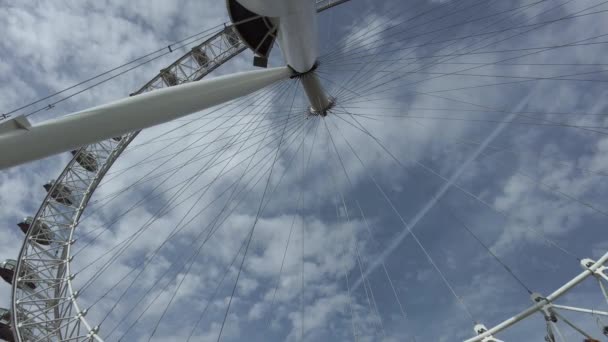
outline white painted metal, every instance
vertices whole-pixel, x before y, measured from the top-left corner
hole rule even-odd
[[[584,271],[545,298],[544,300],[529,307],[525,310],[493,327],[484,333],[466,340],[463,342],[481,342],[486,337],[497,333],[513,325],[531,315],[539,311],[548,303],[550,303],[558,299],[570,290],[579,284],[590,276],[592,276],[596,270],[603,266],[608,260],[608,253],[606,253],[594,264],[590,266]]]
[[[254,13],[264,16],[270,17],[278,27],[278,41],[284,57],[288,65],[298,72],[303,73],[308,71],[315,65],[318,55],[316,12],[315,4],[311,1],[293,0],[236,0],[242,5]]]
[[[333,104],[332,99],[328,97],[326,93],[322,87],[319,79],[317,75],[313,72],[301,76],[300,79],[302,86],[305,91],[311,105],[310,112],[314,114],[326,115],[327,110],[331,108]]]
[[[12,131],[22,129],[29,129],[31,126],[30,122],[25,117],[21,116],[5,121],[3,121],[0,125],[0,134],[1,134]]]
[[[607,269],[608,271],[608,267],[602,265],[594,271],[594,274],[598,280],[602,279],[602,278],[606,281],[608,281],[608,277],[606,274]],[[584,269],[588,269],[591,265],[595,264],[595,261],[591,259],[587,258],[580,261],[581,265]]]
[[[551,308],[552,304],[549,302],[545,302],[546,304],[540,310],[544,317],[545,321],[547,334],[545,340],[549,342],[557,342],[558,340],[561,342],[566,342],[563,337],[559,328],[557,325],[558,319]],[[543,302],[543,298],[539,293],[534,293],[530,296],[533,302]]]
[[[476,324],[474,327],[474,331],[479,335],[483,333],[488,330],[484,324]],[[490,335],[490,336],[485,337],[482,341],[483,342],[505,342],[503,341],[498,339]]]
[[[23,128],[16,128],[0,134],[0,148],[2,152],[0,159],[0,169],[9,167],[69,150],[131,132],[167,122],[172,120],[254,92],[291,75],[290,69],[286,67],[244,72],[158,90],[89,109]]]
[[[556,309],[560,309],[563,310],[576,312],[585,313],[593,315],[599,315],[608,317],[608,312],[604,311],[597,311],[599,310],[580,308],[576,307],[553,304],[552,307]]]
[[[606,275],[606,267],[602,265],[602,266],[597,269],[593,272],[602,293],[607,303],[608,303],[608,290],[604,284],[604,281],[608,281],[608,277]],[[587,258],[582,260],[581,260],[580,264],[583,269],[587,269],[596,262],[591,259]]]
[[[277,39],[287,64],[298,73],[306,73],[312,69],[317,61],[318,54],[317,41],[317,29],[315,4],[311,1],[291,0],[236,0],[242,5],[253,12],[270,18],[278,28]],[[325,93],[317,76],[313,73],[309,73],[301,77],[302,84],[311,105],[311,112],[315,113],[324,114],[331,105],[331,99]]]
[[[289,14],[282,17],[279,21],[278,39],[279,45],[288,65],[296,71],[301,73],[309,71],[313,67],[317,60],[318,56],[317,31],[316,11],[311,1],[291,0],[287,3],[294,6],[289,9]]]

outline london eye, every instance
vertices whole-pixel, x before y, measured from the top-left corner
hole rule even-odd
[[[199,2],[216,17],[196,24],[200,32],[188,31],[202,12],[172,13],[176,19],[162,31],[141,7],[115,10],[133,35],[119,36],[117,24],[101,5],[11,5],[0,18],[7,37],[1,46],[11,67],[0,66],[6,80],[0,99],[0,211],[3,219],[0,307],[0,339],[7,341],[459,341],[472,342],[545,341],[605,341],[608,337],[608,240],[606,236],[608,158],[606,76],[608,1],[588,0],[479,1],[227,0],[219,3]],[[39,15],[59,27],[61,19],[82,23],[81,32],[70,26],[73,50],[45,46],[42,38],[28,40],[23,25],[29,21],[44,31]],[[150,49],[123,58],[119,47],[138,42]],[[102,55],[118,54],[122,63],[92,67]],[[167,44],[150,38],[149,31],[170,32]],[[57,54],[54,69],[45,64],[44,48]],[[51,15],[48,6],[56,6],[65,17]],[[92,30],[101,21],[108,31]]]

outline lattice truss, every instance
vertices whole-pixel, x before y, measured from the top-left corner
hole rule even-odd
[[[26,239],[19,260],[5,267],[18,273],[13,291],[12,325],[14,329],[16,340],[29,341],[75,341],[100,339],[96,334],[98,328],[89,326],[85,319],[86,309],[79,308],[77,303],[78,291],[71,288],[75,274],[70,273],[70,250],[74,242],[72,235],[91,196],[105,174],[122,152],[139,132],[135,132],[87,146],[77,151],[72,151],[74,157],[57,179],[46,184],[47,195],[36,215],[20,224],[26,233]],[[229,25],[222,30],[194,48],[162,71],[143,87],[131,95],[135,95],[153,90],[199,80],[244,50],[244,46]]]
[[[162,71],[135,94],[147,91],[199,80],[214,70],[226,61],[245,50],[245,45],[241,43],[237,34],[233,31],[231,27],[227,27],[194,48]]]

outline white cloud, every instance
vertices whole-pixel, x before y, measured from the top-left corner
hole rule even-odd
[[[276,340],[300,341],[301,323],[300,300],[303,299],[305,340],[353,340],[351,309],[361,342],[381,339],[363,287],[347,292],[344,273],[354,282],[359,273],[354,245],[357,241],[365,265],[382,251],[402,228],[368,177],[372,173],[406,219],[413,216],[442,182],[414,164],[417,160],[444,175],[451,174],[495,125],[504,113],[485,111],[464,101],[508,111],[525,96],[531,96],[525,111],[605,113],[606,102],[601,83],[540,82],[532,96],[529,85],[489,86],[505,80],[498,77],[448,76],[411,84],[433,76],[413,73],[384,87],[369,87],[408,70],[445,73],[470,67],[456,64],[427,65],[436,59],[389,61],[395,59],[450,53],[483,38],[472,38],[448,47],[446,43],[367,58],[354,58],[338,65],[322,64],[319,70],[336,83],[327,87],[338,96],[339,109],[362,115],[397,115],[405,112],[417,118],[357,117],[360,122],[402,160],[406,168],[396,165],[373,140],[332,114],[326,119],[332,136],[320,125],[307,175],[301,176],[305,164],[299,156],[290,167],[288,163],[302,138],[295,139],[274,167],[272,186],[286,170],[284,179],[259,219],[223,333],[224,340],[262,340],[270,334]],[[189,134],[225,121],[226,135],[236,134],[258,115],[227,118],[233,109],[209,114],[220,119],[199,121],[167,135],[183,137],[172,146],[170,140],[145,145],[122,156],[110,172],[112,179],[97,190],[93,202],[109,197],[147,174],[167,173],[105,203],[91,204],[78,233],[106,226],[100,238],[79,255],[74,265],[83,267],[134,233],[175,197],[181,204],[154,221],[111,267],[82,295],[82,303],[90,303],[126,276],[123,281],[90,311],[90,321],[99,320],[134,278],[142,262],[151,256],[184,216],[183,231],[162,248],[103,326],[103,332],[122,322],[113,338],[124,332],[148,304],[152,305],[128,338],[145,340],[184,276],[184,280],[153,340],[184,340],[205,304],[212,302],[193,338],[215,342],[243,254],[237,254],[255,219],[266,179],[263,173],[272,161],[274,145],[262,146],[252,163],[267,159],[247,171],[239,189],[251,179],[261,181],[196,255],[195,249],[232,191],[228,186],[237,181],[263,136],[258,136],[246,153],[220,163],[189,184],[183,182],[214,158],[209,152],[226,147],[230,140],[213,141],[223,133]],[[588,131],[540,126],[512,125],[491,145],[515,147],[480,157],[457,183],[514,218],[507,221],[455,188],[446,195],[445,203],[472,223],[472,229],[527,282],[547,293],[579,270],[578,265],[544,244],[525,224],[579,253],[592,253],[596,258],[605,246],[601,233],[605,216],[563,196],[568,195],[602,208],[605,191],[603,178],[580,170],[608,170],[608,138]],[[5,36],[0,43],[0,111],[13,108],[225,20],[223,4],[195,1],[163,2],[67,2],[11,5],[0,14],[0,28]],[[414,244],[407,239],[386,263],[409,318],[404,322],[383,272],[372,272],[370,279],[388,337],[384,341],[405,340],[413,335],[431,340],[450,341],[471,336],[473,328],[460,307]],[[439,208],[421,221],[418,235],[468,306],[490,325],[528,305],[528,298],[483,249]],[[68,157],[62,156],[0,172],[0,212],[5,229],[1,245],[3,258],[16,256],[22,236],[14,225],[21,216],[33,215],[44,194],[41,184],[58,174]],[[378,52],[392,30],[360,42],[356,33],[378,25],[378,32],[397,24],[388,6],[381,11],[354,1],[335,10],[333,35],[352,45],[373,42],[361,50],[367,54]],[[177,57],[181,50],[39,116],[56,115],[127,95]],[[564,22],[557,30],[554,25],[485,50],[517,48],[573,41],[605,31],[605,21],[590,18]],[[398,40],[440,26],[509,7],[482,7],[476,12],[403,30],[389,40],[392,49],[494,29],[488,21],[405,42]],[[580,46],[512,61],[526,63],[602,63],[605,48]],[[571,67],[491,65],[467,72],[491,75],[544,76],[572,73]],[[542,116],[576,125],[606,125],[603,116]],[[487,62],[513,56],[513,52],[457,57],[453,63]],[[506,335],[516,341],[531,332],[542,339],[537,321],[528,321]],[[180,121],[144,131],[133,144],[142,143],[178,126]],[[250,68],[250,56],[239,58],[219,70],[217,74]],[[108,224],[158,185],[154,194],[162,194],[133,209],[115,224]],[[501,25],[521,24],[552,4],[540,5]],[[378,243],[370,241],[354,199],[361,203]],[[213,183],[200,202],[196,200],[225,165],[228,169],[240,163],[233,171]],[[273,111],[289,108],[291,97],[284,94],[280,100],[270,97]],[[266,141],[278,137],[283,129],[276,117],[262,124],[273,123]],[[106,259],[78,275],[74,283],[80,287]],[[350,91],[339,88],[360,66],[364,62],[362,78],[348,84]],[[120,174],[114,173],[147,158],[162,158]],[[419,93],[481,85],[485,87],[437,93],[441,98]],[[0,306],[9,306],[9,288],[0,286]],[[572,13],[587,6],[574,1],[561,14]],[[363,167],[335,127],[345,136],[367,166]],[[228,268],[226,279],[214,300],[210,296]],[[351,218],[349,223],[338,200],[343,194]],[[122,318],[149,289],[149,293],[127,319]],[[309,132],[301,155],[307,155],[314,130]],[[437,117],[482,119],[482,121],[445,121]],[[263,94],[256,94],[247,103],[264,104]],[[588,299],[582,294],[570,301],[588,306]],[[294,104],[301,109],[307,103],[299,96]],[[240,147],[238,143],[222,156],[228,157]],[[188,166],[180,166],[192,157],[201,158]],[[296,202],[303,190],[303,210]],[[186,277],[190,256],[195,262]],[[369,12],[362,21],[349,20]],[[418,25],[434,17],[415,19]],[[281,270],[287,240],[290,244]],[[193,149],[178,153],[191,143]],[[274,306],[270,306],[278,283]],[[515,170],[533,176],[533,181]],[[334,154],[334,142],[341,156]]]

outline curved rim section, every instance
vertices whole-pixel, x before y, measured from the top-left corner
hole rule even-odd
[[[37,244],[32,228],[28,230],[18,257],[18,262],[15,270],[12,289],[12,328],[16,341],[33,340],[38,341],[89,340],[104,341],[97,333],[99,328],[91,326],[86,319],[87,310],[79,307],[77,300],[79,293],[73,286],[72,281],[76,275],[71,270],[71,247],[74,243],[74,233],[82,214],[95,190],[107,172],[122,153],[140,132],[136,131],[127,135],[83,147],[77,151],[51,187],[31,223],[31,227],[41,224],[47,225],[54,237],[48,246]],[[192,49],[166,68],[162,69],[155,77],[130,96],[183,83],[198,81],[242,52],[247,48],[229,24],[223,29]],[[317,12],[325,11],[350,0],[315,0]],[[93,172],[79,164],[79,156],[93,156],[97,166]],[[29,288],[26,284],[35,284],[35,289]],[[63,193],[67,186],[68,194]]]
[[[35,340],[103,340],[97,334],[97,327],[92,327],[86,320],[87,309],[82,310],[77,303],[78,292],[72,285],[75,274],[71,273],[71,247],[74,242],[74,232],[81,216],[95,190],[106,173],[140,131],[123,136],[83,147],[74,156],[50,188],[40,208],[31,223],[31,227],[41,224],[48,226],[55,239],[47,246],[43,246],[35,242],[31,228],[26,235],[25,240],[20,252],[13,282],[12,297],[12,309],[16,314],[12,315],[12,326],[17,341],[28,340],[35,336]],[[234,33],[230,25],[225,28],[191,50],[161,72],[133,95],[175,85],[199,80],[246,49]],[[91,172],[78,163],[78,157],[85,154],[94,157],[97,165],[95,172]],[[35,283],[36,289],[28,288],[25,283]],[[61,192],[67,187],[68,194]]]

